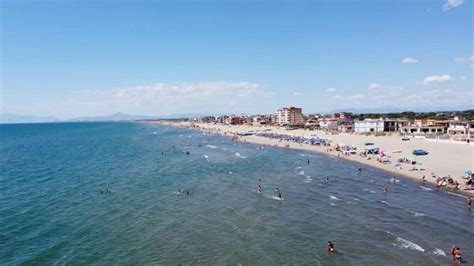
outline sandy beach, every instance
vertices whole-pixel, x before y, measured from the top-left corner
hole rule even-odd
[[[437,176],[450,176],[460,184],[460,190],[454,191],[467,195],[474,196],[474,190],[463,190],[466,180],[462,178],[465,171],[474,169],[474,146],[463,143],[458,143],[435,141],[418,138],[412,138],[408,141],[402,141],[400,134],[393,134],[389,136],[369,136],[354,134],[332,134],[320,131],[309,131],[301,129],[288,131],[282,128],[274,127],[260,127],[244,125],[230,125],[182,122],[178,123],[166,122],[157,122],[170,126],[187,127],[229,136],[250,131],[256,131],[267,130],[267,132],[297,136],[316,137],[332,140],[331,150],[325,147],[282,141],[254,135],[240,137],[239,140],[258,144],[285,147],[323,153],[339,158],[355,161],[360,163],[392,172],[396,175],[401,175],[421,181],[424,175],[426,182],[435,185]],[[358,155],[345,155],[335,150],[334,145],[339,144],[354,145],[358,151],[364,150],[365,146],[369,141],[386,153],[391,160],[391,164],[384,164],[377,161],[377,155],[372,155],[370,160]],[[398,158],[416,159],[421,165],[421,170],[414,170],[412,165],[403,163],[396,168]],[[424,156],[415,156],[411,154],[414,149],[424,149],[430,153]],[[449,191],[453,190],[449,188],[441,188]]]

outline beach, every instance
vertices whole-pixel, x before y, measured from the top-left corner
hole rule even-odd
[[[458,143],[423,139],[410,137],[408,141],[402,141],[402,137],[396,133],[384,136],[365,135],[341,133],[335,134],[319,131],[311,131],[300,129],[289,131],[283,128],[273,127],[263,127],[244,125],[230,125],[203,123],[180,122],[178,123],[161,121],[164,125],[191,128],[231,136],[251,131],[255,132],[264,130],[268,133],[283,134],[302,137],[308,136],[332,140],[332,145],[341,144],[356,146],[358,151],[364,150],[366,143],[372,143],[386,153],[391,160],[390,164],[381,163],[376,160],[376,156],[370,156],[371,160],[357,155],[345,155],[333,148],[329,150],[328,147],[317,146],[284,141],[253,135],[239,137],[240,141],[252,142],[257,144],[291,148],[323,153],[333,157],[355,161],[365,165],[389,171],[397,175],[402,175],[422,182],[425,175],[425,182],[436,185],[436,177],[443,176],[449,176],[460,184],[460,189],[452,192],[459,192],[465,195],[474,195],[474,190],[463,190],[466,181],[463,177],[465,171],[471,171],[474,167],[474,146],[463,143]],[[400,167],[395,167],[399,158],[415,159],[421,166],[421,170],[413,170],[413,165],[400,163]],[[412,155],[414,149],[424,149],[430,153],[421,157]]]
[[[453,244],[462,248],[466,261],[473,261],[473,211],[466,206],[466,199],[457,194],[440,192],[433,187],[404,177],[392,183],[392,173],[349,160],[337,159],[337,155],[304,150],[292,149],[254,144],[254,138],[232,142],[232,137],[185,128],[133,122],[129,123],[65,123],[6,125],[1,127],[0,164],[3,174],[0,179],[5,185],[0,187],[0,207],[4,219],[0,219],[0,229],[4,232],[0,248],[0,261],[6,265],[31,264],[141,264],[272,265],[277,264],[320,265],[447,265],[451,262],[450,249]],[[335,245],[336,253],[331,255],[325,251],[328,239]],[[274,192],[277,187],[281,190],[282,199]],[[383,185],[388,186],[388,193],[383,191]],[[362,172],[356,171],[362,164]]]

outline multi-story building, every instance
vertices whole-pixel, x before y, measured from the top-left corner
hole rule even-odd
[[[232,116],[227,117],[225,121],[225,125],[226,124],[236,125],[243,124],[244,120],[242,117],[238,116],[236,116],[232,115]]]
[[[449,126],[447,129],[447,133],[452,139],[465,140],[470,139],[468,140],[473,140],[474,138],[474,121],[460,120],[457,119],[449,121]]]
[[[354,124],[354,130],[356,133],[375,132],[384,132],[385,130],[385,124],[383,120],[366,119],[366,120],[359,121],[355,121]]]
[[[271,122],[271,118],[270,116],[262,115],[256,115],[252,117],[252,124],[255,126],[265,125],[270,123]]]
[[[302,114],[302,110],[301,108],[291,107],[286,107],[281,109],[277,110],[276,114],[277,120],[277,124],[281,125],[292,126],[296,126],[303,125],[304,123],[304,119]]]
[[[321,119],[319,122],[319,126],[321,130],[325,131],[334,132],[338,131],[338,126],[339,124],[337,120],[335,119],[329,118],[331,119]]]

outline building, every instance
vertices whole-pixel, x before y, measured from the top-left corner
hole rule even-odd
[[[357,133],[376,132],[384,132],[385,130],[385,124],[384,120],[377,120],[368,119],[360,121],[355,121],[354,124],[354,131]]]
[[[446,133],[446,127],[444,126],[435,126],[437,125],[423,126],[412,125],[410,126],[404,126],[400,127],[400,132],[403,134],[414,134],[418,135],[437,134],[442,134]]]
[[[333,113],[331,116],[332,119],[347,121],[353,120],[352,119],[352,114],[347,112],[341,112],[339,113]]]
[[[330,119],[323,119],[319,121],[319,126],[321,130],[325,131],[334,132],[338,131],[338,126],[339,124],[337,120],[332,118]]]
[[[243,124],[245,120],[241,117],[240,116],[236,116],[232,115],[234,116],[230,116],[226,118],[225,123],[225,124],[236,125]]]
[[[255,127],[256,126],[266,125],[271,123],[271,118],[270,116],[262,115],[256,115],[252,117],[252,123]]]
[[[291,107],[285,108],[287,107],[280,109],[276,111],[277,124],[281,126],[299,126],[304,124],[304,119],[302,114],[302,110],[301,108]]]
[[[447,129],[447,133],[450,138],[458,140],[465,140],[469,139],[470,141],[474,139],[474,121],[470,121],[464,120],[465,121],[455,119],[449,122],[449,126]]]

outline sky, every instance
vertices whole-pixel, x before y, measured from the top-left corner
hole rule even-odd
[[[0,0],[0,112],[68,118],[111,114],[117,112],[158,116],[187,113],[208,114],[272,113],[282,106],[301,106],[304,113],[315,113],[348,108],[389,110],[396,109],[421,111],[473,109],[473,72],[474,68],[473,43],[473,0],[364,0],[304,1],[104,1],[21,1]]]

